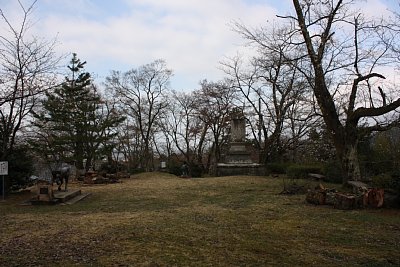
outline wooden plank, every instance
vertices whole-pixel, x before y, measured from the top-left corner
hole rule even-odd
[[[79,201],[89,196],[90,195],[92,194],[90,193],[84,193],[82,194],[77,196],[69,200],[62,204],[67,205],[69,205],[74,204]]]
[[[81,194],[81,190],[79,189],[71,189],[67,191],[54,191],[54,198],[59,200],[61,202],[65,202]]]
[[[352,187],[353,193],[365,192],[368,190],[369,186],[366,184],[362,182],[358,181],[349,181],[346,183]]]
[[[322,180],[326,177],[324,175],[313,173],[308,173],[308,177],[312,178],[316,180]]]

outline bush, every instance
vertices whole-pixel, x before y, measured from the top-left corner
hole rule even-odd
[[[119,171],[126,171],[127,169],[127,167],[123,164],[119,162],[115,161],[111,162],[106,162],[102,163],[100,167],[100,171],[102,171],[110,174],[114,174],[118,172]]]
[[[267,172],[277,174],[286,174],[287,172],[287,170],[290,165],[289,163],[268,163],[266,169],[267,167]]]
[[[372,179],[371,184],[373,187],[382,188],[391,188],[392,182],[392,178],[390,174],[391,173],[381,173],[383,174],[376,175],[371,178]]]
[[[172,160],[169,162],[168,171],[169,173],[177,176],[181,176],[182,174],[182,166],[183,162],[173,161]],[[192,177],[202,177],[203,173],[203,170],[201,166],[196,164],[191,164],[189,167],[189,175]]]
[[[8,175],[5,179],[9,181],[8,187],[12,190],[18,190],[26,187],[31,185],[31,181],[29,177],[31,176],[34,170],[32,157],[29,153],[28,148],[23,146],[15,148],[13,152],[8,156],[8,166],[9,170]]]
[[[190,166],[190,173],[192,177],[202,177],[203,173],[203,169],[200,165],[194,164]]]
[[[342,183],[343,179],[343,175],[341,166],[339,162],[337,161],[331,161],[327,163],[326,163],[323,168],[323,174],[325,175],[326,179],[327,182],[336,183]]]
[[[391,184],[391,188],[396,191],[399,196],[400,194],[400,171],[398,170],[394,171],[391,174],[392,179]]]
[[[375,187],[381,188],[390,189],[394,190],[397,194],[400,194],[400,172],[398,171],[392,171],[394,172],[380,174],[372,177],[372,185]]]
[[[174,166],[171,166],[167,169],[170,171],[167,171],[171,174],[173,174],[177,176],[181,176],[182,172],[180,166],[176,165],[172,165]]]
[[[287,174],[289,178],[296,179],[304,179],[308,177],[308,173],[322,173],[321,168],[321,166],[309,165],[291,165],[291,166],[287,168],[287,170],[286,174]]]
[[[182,172],[181,167],[182,163],[179,161],[174,159],[170,159],[172,160],[169,160],[167,168],[168,168],[168,173],[173,174],[177,176],[181,176]]]

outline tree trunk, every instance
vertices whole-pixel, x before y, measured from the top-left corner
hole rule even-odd
[[[344,128],[332,137],[334,142],[336,153],[337,158],[340,162],[342,170],[342,183],[346,185],[348,181],[352,180],[357,181],[361,180],[361,176],[360,165],[358,155],[358,141],[357,136],[358,136],[356,127],[349,127],[349,124],[348,127]]]
[[[83,157],[83,153],[82,146],[83,145],[77,144],[74,153],[74,159],[76,163],[76,167],[79,169],[84,169]]]
[[[196,157],[195,160],[197,164],[201,166],[204,171],[205,167],[203,161],[204,156],[203,153],[203,145],[205,141],[206,136],[208,128],[206,124],[205,123],[202,129],[201,135],[199,140],[197,152],[195,156]]]
[[[88,169],[93,168],[94,171],[95,169],[94,163],[92,157],[89,157],[86,159],[85,170],[90,170]]]
[[[346,145],[343,157],[341,161],[342,161],[342,167],[344,172],[343,183],[344,184],[345,184],[350,180],[358,181],[361,180],[361,176],[360,167],[357,149],[357,142],[354,144],[350,144]]]
[[[144,149],[142,157],[141,162],[143,162],[142,167],[147,172],[153,171],[152,170],[153,168],[152,163],[152,154],[150,150],[149,142],[147,141],[145,141]]]

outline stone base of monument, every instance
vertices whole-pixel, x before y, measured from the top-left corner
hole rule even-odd
[[[265,175],[266,171],[266,169],[264,165],[256,163],[242,163],[238,162],[236,163],[218,163],[217,166],[217,176],[226,176],[243,175],[260,176]]]
[[[250,153],[251,148],[244,142],[239,142],[231,142],[229,149],[225,155],[223,162],[217,164],[217,176],[245,175],[260,176],[265,174],[265,166],[261,164],[255,163],[252,161],[251,152]]]
[[[82,199],[90,195],[89,193],[83,194],[82,193],[80,189],[71,189],[67,191],[57,191],[51,190],[52,194],[47,196],[45,196],[45,190],[41,191],[38,195],[30,200],[31,204],[36,205],[41,205],[62,204],[73,204]],[[53,186],[49,185],[49,188]]]
[[[52,202],[54,199],[54,193],[53,188],[52,186],[48,184],[44,184],[38,183],[37,186],[37,193],[38,191],[37,197],[38,201],[48,202]]]

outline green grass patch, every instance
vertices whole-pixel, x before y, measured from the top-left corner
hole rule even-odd
[[[143,173],[117,184],[89,186],[81,186],[82,191],[93,193],[88,198],[73,205],[57,206],[22,206],[18,204],[29,198],[28,194],[13,195],[0,205],[0,266],[396,266],[400,265],[398,254],[400,247],[400,210],[366,210],[342,211],[326,206],[314,206],[306,203],[304,195],[279,195],[283,187],[282,180],[274,178],[241,176],[193,179],[182,179],[172,175],[156,173]]]

